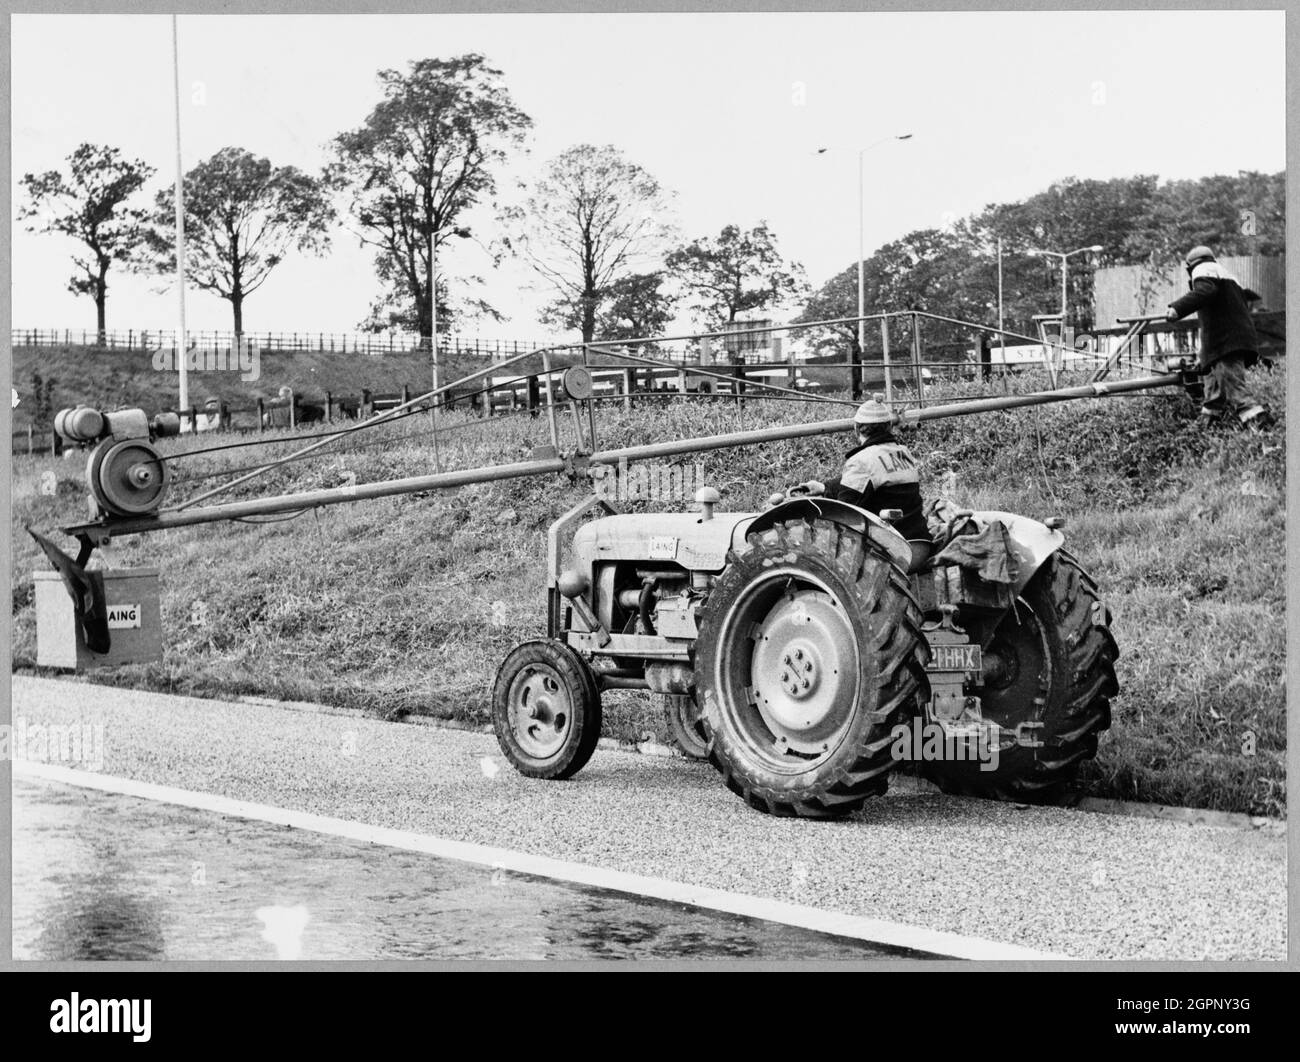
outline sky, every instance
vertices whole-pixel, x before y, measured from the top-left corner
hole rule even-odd
[[[991,203],[1020,200],[1067,176],[1102,179],[1143,173],[1173,179],[1285,167],[1284,14],[1278,11],[1085,12],[254,16],[188,15],[179,18],[182,146],[185,169],[229,145],[314,172],[322,168],[331,138],[360,124],[380,97],[375,73],[421,58],[480,52],[499,68],[516,104],[534,120],[527,150],[499,178],[501,204],[520,203],[547,160],[577,143],[613,144],[674,192],[674,223],[687,240],[767,220],[786,256],[802,263],[814,287],[856,261],[860,209],[867,252],[916,228],[940,227]],[[158,168],[147,196],[175,180],[176,158],[170,17],[154,15],[13,15],[12,20],[12,179],[15,211],[22,174],[56,168],[82,141],[111,145]],[[341,226],[326,258],[289,258],[245,304],[246,331],[354,332],[378,292],[369,253]],[[94,302],[65,291],[74,243],[57,235],[28,233],[20,222],[13,229],[13,326],[94,329]],[[507,261],[496,267],[475,241],[452,241],[440,253],[440,270],[484,275],[481,295],[510,318],[465,330],[488,337],[539,340],[555,335],[536,320],[549,295],[525,264]],[[109,328],[173,328],[178,300],[158,280],[110,273]],[[189,291],[186,310],[191,329],[230,329],[230,305],[212,294]],[[469,220],[484,244],[498,231],[493,210],[484,208]],[[864,186],[859,197],[857,150],[866,145]]]

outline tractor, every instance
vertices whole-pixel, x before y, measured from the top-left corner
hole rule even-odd
[[[889,773],[907,762],[946,792],[1036,803],[1060,802],[1081,762],[1095,754],[1099,733],[1109,726],[1118,651],[1097,586],[1065,548],[1060,518],[1040,521],[1005,512],[950,511],[933,557],[913,572],[908,544],[891,525],[898,511],[875,514],[844,502],[811,495],[805,484],[774,496],[762,513],[719,513],[717,489],[703,486],[695,495],[698,513],[626,514],[597,494],[556,520],[548,536],[548,637],[515,646],[499,668],[492,696],[493,724],[502,752],[520,774],[541,779],[570,779],[590,760],[601,731],[601,693],[611,689],[641,689],[663,697],[676,740],[686,754],[708,759],[730,789],[756,810],[776,815],[830,818],[853,812],[886,789]],[[989,574],[986,550],[966,548],[977,541],[1001,551],[1002,570]]]

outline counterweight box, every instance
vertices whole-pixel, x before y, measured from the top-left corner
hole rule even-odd
[[[107,653],[94,653],[86,647],[82,628],[76,617],[72,598],[58,572],[45,570],[33,572],[37,626],[37,646],[36,661],[38,665],[79,671],[122,664],[160,662],[162,657],[159,569],[154,568],[110,569],[101,571],[107,607],[110,644]]]

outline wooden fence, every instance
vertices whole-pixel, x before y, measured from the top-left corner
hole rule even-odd
[[[383,354],[416,353],[428,349],[428,339],[415,334],[397,333],[250,332],[239,336],[246,347],[254,347],[261,353],[285,352]],[[87,346],[102,350],[151,352],[176,349],[175,331],[170,330],[111,330],[100,334],[94,330],[13,328],[10,339],[15,347]],[[538,348],[542,344],[532,341],[481,338],[453,335],[439,335],[439,353],[500,360]],[[187,348],[213,352],[227,355],[238,350],[235,333],[223,331],[186,331]]]

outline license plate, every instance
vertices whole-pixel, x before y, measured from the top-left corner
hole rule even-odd
[[[931,647],[931,659],[927,670],[938,671],[979,672],[982,667],[982,659],[981,646],[974,644],[966,645],[936,645]]]

